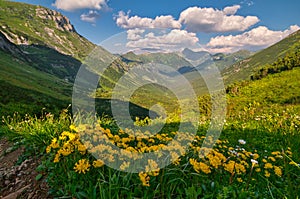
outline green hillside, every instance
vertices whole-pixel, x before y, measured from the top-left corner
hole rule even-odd
[[[57,110],[67,106],[70,102],[70,98],[72,89],[72,84],[69,83],[52,75],[40,71],[31,66],[28,62],[19,59],[6,52],[0,50],[0,71],[1,69],[0,78],[1,85],[0,94],[0,116],[11,115],[15,112],[18,112],[23,115],[26,113],[40,113],[41,108],[45,107],[49,110]]]
[[[252,56],[235,64],[231,66],[226,68],[222,71],[224,79],[227,84],[232,83],[236,81],[242,80],[249,79],[252,74],[260,67],[267,64],[271,64],[279,58],[284,57],[287,53],[292,52],[300,48],[300,29],[286,38],[275,44],[261,51],[256,53]]]
[[[84,59],[95,46],[89,41],[78,34],[69,20],[69,19],[58,12],[39,6],[31,5],[23,3],[0,0],[0,31],[12,42],[18,45],[36,45],[47,46],[56,50],[63,54],[70,55],[75,58],[80,60]]]

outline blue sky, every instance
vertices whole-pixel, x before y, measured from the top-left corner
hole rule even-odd
[[[201,47],[214,53],[221,52],[227,53],[236,51],[240,49],[259,50],[277,42],[291,33],[299,29],[300,23],[300,1],[295,0],[188,0],[108,0],[18,0],[17,1],[40,5],[57,10],[69,18],[75,27],[77,32],[96,44],[118,33],[126,31],[128,38],[127,42],[130,42],[130,47],[138,49],[152,42],[152,47],[164,49],[170,51],[170,46],[175,46],[174,49],[177,50],[181,47],[193,46],[196,43],[201,44]],[[150,36],[141,30],[147,28],[168,28],[168,33],[159,36],[155,34]]]

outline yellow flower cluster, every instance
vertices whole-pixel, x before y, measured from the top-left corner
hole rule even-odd
[[[140,172],[139,175],[139,177],[141,181],[143,186],[150,186],[149,181],[150,181],[150,177],[147,173],[143,172]]]
[[[199,173],[201,171],[205,173],[206,174],[212,173],[211,172],[211,171],[210,167],[206,164],[202,162],[197,162],[195,159],[191,158],[190,157],[189,161],[191,165],[193,165],[194,170]]]
[[[79,163],[75,163],[74,170],[79,173],[83,173],[85,174],[88,170],[89,172],[89,169],[90,165],[88,160],[86,159],[82,159],[77,162]]]
[[[180,165],[181,159],[187,160],[196,172],[208,175],[212,173],[219,172],[228,174],[239,182],[244,182],[243,178],[248,173],[251,177],[252,171],[259,172],[264,172],[265,177],[271,177],[272,173],[281,178],[283,174],[283,169],[279,164],[285,154],[291,157],[292,153],[290,148],[284,152],[276,151],[272,152],[269,156],[263,155],[259,155],[255,149],[253,153],[240,147],[232,147],[228,146],[229,142],[226,140],[217,140],[214,149],[201,147],[203,142],[210,143],[214,142],[213,137],[198,136],[194,136],[188,133],[177,132],[173,132],[169,134],[162,133],[158,133],[154,135],[149,132],[134,132],[128,129],[113,131],[109,129],[105,129],[98,124],[94,126],[86,125],[70,126],[70,131],[64,131],[58,138],[54,138],[46,149],[46,153],[54,153],[54,162],[58,163],[62,157],[67,156],[73,153],[80,156],[87,155],[87,151],[92,154],[97,156],[99,159],[89,162],[88,158],[83,158],[74,164],[74,171],[84,174],[90,170],[91,165],[95,168],[103,167],[106,162],[113,162],[120,161],[120,170],[125,171],[131,166],[129,160],[140,161],[144,153],[154,152],[158,158],[167,153],[170,161],[175,165]],[[150,176],[154,177],[160,175],[160,169],[158,164],[154,159],[149,159],[143,171],[138,174],[143,186],[150,186]],[[182,143],[190,143],[183,147]],[[79,141],[84,140],[85,146]],[[243,145],[246,145],[246,141],[242,141]],[[184,158],[180,158],[187,155],[190,157]],[[297,164],[291,161],[290,164]]]

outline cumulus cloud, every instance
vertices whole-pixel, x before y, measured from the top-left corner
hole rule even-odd
[[[105,7],[107,7],[106,2],[106,0],[56,0],[54,4],[51,5],[55,6],[58,10],[59,9],[67,11],[71,11],[81,9],[92,9],[99,10]]]
[[[223,11],[225,15],[232,15],[236,14],[237,10],[240,9],[240,5],[236,5],[232,6],[229,6],[224,8]]]
[[[145,49],[149,50],[150,49],[157,51],[171,52],[181,50],[188,47],[195,46],[199,40],[196,35],[195,33],[190,33],[185,30],[182,30],[174,29],[167,33],[162,34],[158,34],[154,32],[146,32],[143,30],[137,29],[133,29],[135,30],[128,30],[127,33],[127,37],[128,41],[126,46],[129,48],[134,49],[141,49],[141,50]]]
[[[91,23],[95,23],[96,21],[100,16],[98,12],[96,11],[91,10],[86,14],[82,14],[80,17],[82,21],[90,22]]]
[[[258,17],[254,16],[248,16],[244,17],[244,16],[235,15],[240,7],[238,4],[233,6],[226,7],[222,10],[215,9],[213,8],[209,8],[191,7],[181,12],[179,20],[180,23],[185,24],[187,30],[194,32],[207,32],[205,33],[214,32],[222,32],[241,31],[245,31],[251,26],[255,24],[259,21]]]
[[[206,45],[212,50],[210,51],[219,52],[227,52],[234,51],[240,49],[255,49],[264,48],[269,46],[281,40],[296,31],[300,29],[300,27],[296,25],[292,25],[287,29],[283,31],[276,31],[270,30],[266,27],[264,26],[260,26],[251,30],[238,35],[232,36],[234,35],[224,36],[218,36],[210,39],[209,43]]]
[[[164,16],[158,16],[154,19],[146,17],[142,17],[136,16],[129,17],[129,13],[126,14],[122,11],[121,10],[116,18],[116,22],[118,26],[123,28],[125,29],[144,28],[172,28],[179,29],[181,28],[181,24],[177,21],[170,15]]]

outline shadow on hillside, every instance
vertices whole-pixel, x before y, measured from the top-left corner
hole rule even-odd
[[[55,76],[65,80],[69,82],[74,82],[77,73],[82,63],[78,60],[69,55],[66,55],[59,52],[54,49],[47,47],[48,46],[37,45],[31,44],[33,45],[19,45],[18,47],[22,50],[24,55],[30,62],[32,66],[41,71]]]
[[[125,112],[129,110],[129,114],[130,114],[132,120],[135,120],[136,117],[139,117],[141,119],[152,116],[150,117],[154,118],[159,116],[157,113],[153,111],[149,111],[149,110],[145,108],[130,102],[123,101],[119,100],[114,100],[114,105],[119,107],[114,108],[118,109],[119,117],[125,117]],[[111,117],[113,117],[111,105],[112,101],[111,99],[96,98],[95,101],[95,108],[98,115],[99,116],[103,116],[103,115]]]

